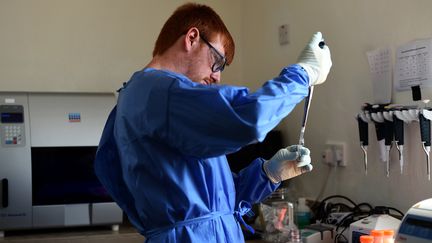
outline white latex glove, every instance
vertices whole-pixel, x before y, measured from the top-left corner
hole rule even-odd
[[[308,148],[298,145],[292,145],[288,147],[280,150],[270,159],[264,162],[263,168],[266,174],[270,180],[274,183],[278,183],[285,180],[292,178],[307,172],[309,172],[314,168],[311,164],[310,152]]]
[[[326,79],[332,65],[330,51],[327,45],[325,45],[321,48],[318,44],[323,41],[323,38],[321,32],[316,32],[313,36],[309,42],[301,53],[297,60],[297,64],[298,64],[304,68],[308,74],[309,78],[309,84],[310,86],[319,84],[323,83]]]

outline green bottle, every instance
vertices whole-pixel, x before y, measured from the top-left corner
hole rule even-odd
[[[306,204],[306,199],[304,198],[299,198],[298,200],[298,204],[296,212],[296,223],[299,229],[303,229],[305,226],[310,225],[311,214],[311,210],[310,209]]]

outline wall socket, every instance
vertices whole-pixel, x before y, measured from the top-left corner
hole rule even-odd
[[[346,144],[342,142],[328,142],[325,144],[325,148],[322,154],[323,162],[329,165],[330,166],[339,166],[343,167],[347,166],[346,151]]]
[[[284,25],[279,26],[279,41],[280,45],[284,45],[289,44],[289,26],[288,24],[284,24]]]

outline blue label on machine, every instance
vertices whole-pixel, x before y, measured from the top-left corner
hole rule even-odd
[[[81,121],[81,117],[80,113],[69,113],[68,116],[69,122],[79,122]]]

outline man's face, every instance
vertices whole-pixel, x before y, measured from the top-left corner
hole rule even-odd
[[[186,74],[192,81],[200,83],[206,85],[208,85],[220,82],[221,72],[225,66],[225,59],[224,55],[225,51],[222,44],[222,40],[219,34],[211,43],[205,39],[201,39],[200,44],[200,48],[197,48],[194,59],[190,63],[188,70]]]

